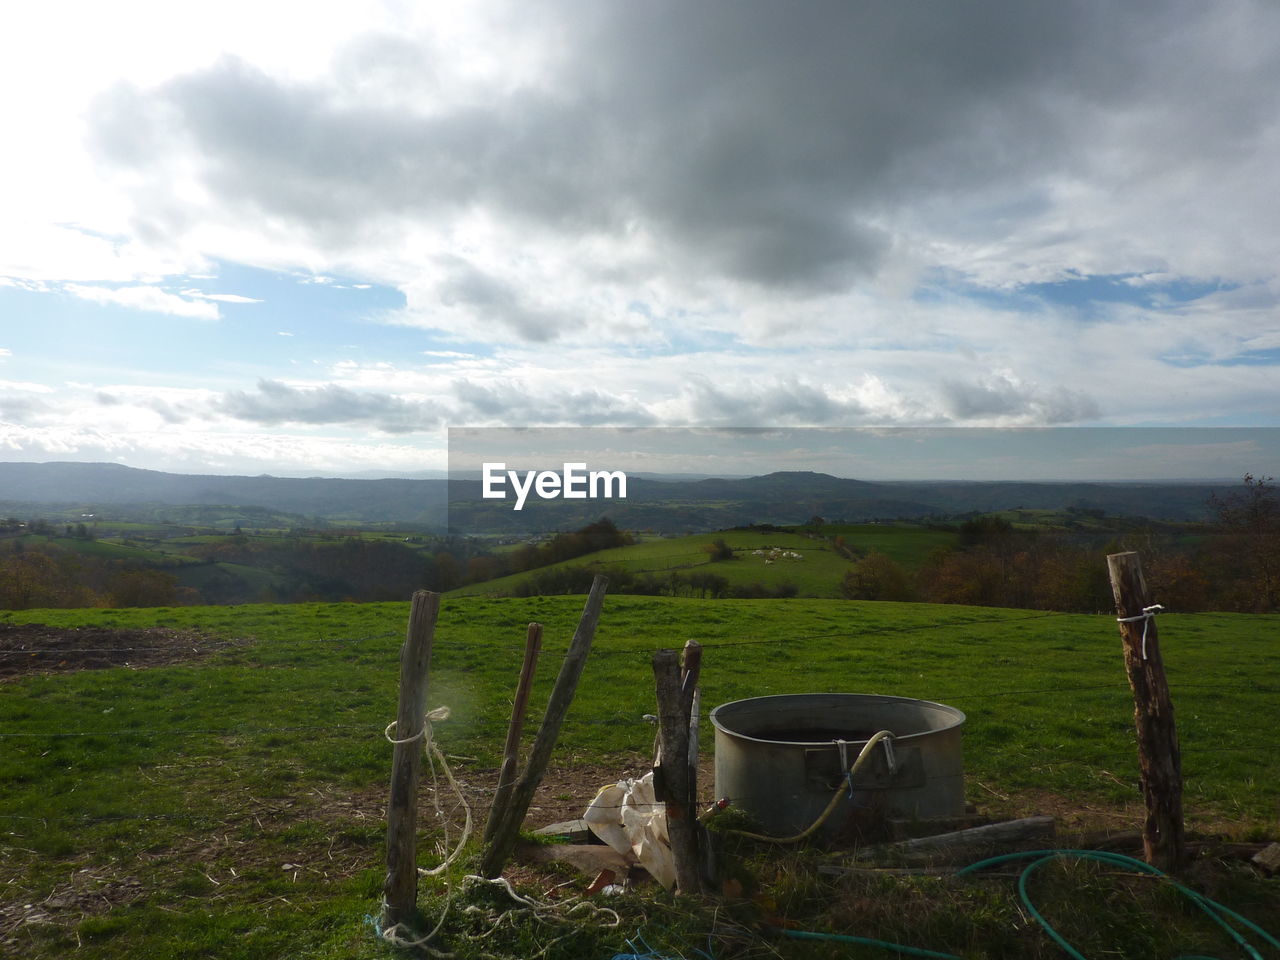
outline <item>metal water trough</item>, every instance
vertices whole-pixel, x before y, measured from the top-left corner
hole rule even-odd
[[[875,732],[887,729],[894,734],[891,753],[877,744],[867,762],[853,778],[851,798],[847,787],[840,803],[818,834],[832,839],[854,822],[865,826],[891,818],[920,819],[959,817],[965,813],[961,736],[965,715],[953,707],[922,700],[880,695],[821,693],[761,697],[734,701],[716,707],[710,715],[715,731],[715,788],[717,797],[728,797],[773,836],[791,836],[808,828],[824,811],[837,787],[846,782],[838,740],[846,740],[845,763],[851,764]]]

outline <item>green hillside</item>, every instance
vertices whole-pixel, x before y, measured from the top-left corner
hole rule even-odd
[[[851,563],[831,542],[838,535],[854,554],[883,553],[913,571],[932,550],[956,544],[954,532],[911,525],[873,524],[831,524],[790,532],[744,529],[653,540],[601,551],[584,557],[459,588],[451,596],[507,596],[520,594],[522,587],[544,570],[579,568],[606,574],[622,570],[634,574],[708,573],[725,578],[732,588],[757,584],[773,591],[787,585],[796,587],[796,597],[839,598],[840,584]],[[732,559],[713,561],[709,551],[716,540],[723,540],[733,551]]]
[[[730,530],[717,533],[653,540],[606,550],[557,564],[460,588],[453,592],[458,595],[511,595],[541,571],[579,567],[606,574],[624,569],[632,574],[711,573],[724,578],[734,587],[757,583],[771,589],[794,584],[800,597],[839,597],[839,584],[850,562],[836,553],[830,544],[801,534],[747,530]],[[713,561],[709,551],[716,540],[723,540],[733,551],[732,559]]]

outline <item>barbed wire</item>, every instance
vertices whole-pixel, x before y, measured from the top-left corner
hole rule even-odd
[[[45,815],[0,813],[0,821],[89,825],[133,821],[176,821],[226,823],[236,821],[251,822],[260,817],[286,813],[306,813],[290,801],[278,806],[265,805],[248,812],[229,811],[227,815],[183,812],[141,812],[106,814],[59,814]],[[1121,785],[1140,789],[1140,774],[1136,768],[1123,770],[1124,780],[1107,768],[1124,768],[1135,761],[1130,756],[1094,759],[1064,758],[1030,765],[1030,770],[1045,770],[1065,766],[1083,767]],[[750,806],[758,800],[773,805],[786,800],[804,801],[820,795],[825,799],[831,792],[823,789],[798,790],[788,793],[774,789],[767,792],[721,796],[710,790],[703,789],[697,803],[701,806],[728,799],[730,806]],[[599,790],[589,795],[557,793],[552,796],[557,806],[579,804],[584,809],[590,804],[601,810],[618,810],[627,808],[662,807],[663,801],[643,802],[632,800],[616,803],[598,803]],[[854,794],[876,793],[883,787],[854,785]],[[464,782],[463,786],[477,794],[490,793],[490,783],[476,788]],[[602,787],[637,779],[621,776],[603,783]],[[532,804],[530,810],[544,810],[550,798],[541,798],[541,803]],[[1252,752],[1253,747],[1224,748],[1229,751]],[[555,785],[546,785],[543,789],[554,790]],[[1019,788],[1007,787],[1015,794]],[[1204,750],[1218,750],[1216,746]]]
[[[326,731],[343,732],[369,728],[366,723],[299,724],[213,728],[136,727],[112,730],[0,731],[0,739],[25,738],[125,737],[163,735],[199,735],[228,737],[266,735],[284,733]],[[1015,696],[1028,696],[1100,691],[1124,692],[1129,689],[1124,680],[1110,683],[1082,685],[1071,687],[1034,688],[977,693],[945,692],[933,695],[940,700],[963,700],[976,701]],[[645,723],[646,716],[659,716],[653,713],[619,713],[605,717],[565,717],[562,724],[567,727],[640,725]],[[1250,683],[1188,683],[1172,685],[1179,690],[1199,689],[1272,694],[1280,694],[1280,688]],[[465,721],[467,730],[506,729],[507,718],[495,716],[491,718]]]
[[[845,638],[856,640],[864,638],[977,626],[1019,623],[1032,620],[1084,617],[1106,618],[1106,624],[1114,621],[1111,614],[1052,611],[1038,611],[1027,615],[980,618],[960,618],[913,625],[884,626],[868,629],[847,628],[823,633],[768,637],[749,637],[737,640],[718,640],[710,637],[699,641],[705,649],[786,643],[792,644],[815,640]],[[298,637],[278,639],[240,638],[225,640],[211,638],[197,642],[196,647],[245,651],[311,643],[324,643],[353,645],[376,640],[403,639],[403,634],[397,631],[354,637]],[[52,655],[92,653],[111,654],[125,652],[169,652],[185,646],[181,642],[168,645],[89,648],[11,648],[0,645],[0,656]],[[616,648],[598,647],[592,650],[592,657],[632,654],[653,654],[652,648]],[[1246,615],[1212,611],[1180,614],[1189,617],[1207,617],[1228,616],[1276,622],[1265,615]],[[466,650],[515,650],[514,644],[467,644]],[[33,626],[48,626],[33,622]]]

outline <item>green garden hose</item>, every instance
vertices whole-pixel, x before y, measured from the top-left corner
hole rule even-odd
[[[1036,858],[1022,870],[1018,884],[1020,898],[1030,913],[1052,939],[1074,960],[1088,960],[1067,942],[1040,913],[1031,901],[1027,886],[1030,875],[1045,864],[1060,858],[1070,858],[1094,861],[1150,874],[1166,879],[1174,888],[1187,897],[1209,916],[1254,960],[1264,960],[1257,950],[1233,927],[1227,922],[1228,918],[1245,927],[1262,938],[1273,947],[1280,949],[1280,941],[1246,918],[1177,882],[1154,866],[1124,855],[1110,852],[1066,849],[1068,850],[1042,850],[1002,855],[986,859],[970,865],[959,871],[957,875],[966,875],[991,866],[1019,859]],[[1181,960],[1207,960],[1185,956]]]
[[[1256,924],[1226,907],[1179,883],[1158,869],[1142,861],[1120,854],[1108,852],[1064,849],[1030,851],[1003,855],[981,860],[958,871],[957,876],[969,875],[985,868],[1015,860],[1034,858],[1021,872],[1018,884],[1019,894],[1023,904],[1041,927],[1073,960],[1088,960],[1058,933],[1033,904],[1028,891],[1028,879],[1037,869],[1054,860],[1062,858],[1089,860],[1142,872],[1163,878],[1214,920],[1252,960],[1263,960],[1262,955],[1229,923],[1228,919],[1246,928],[1275,948],[1280,949],[1280,941]],[[779,929],[778,933],[792,939],[818,940],[875,947],[909,956],[932,958],[936,960],[964,960],[958,956],[871,938],[829,933]],[[1216,958],[1186,954],[1177,960],[1216,960]]]

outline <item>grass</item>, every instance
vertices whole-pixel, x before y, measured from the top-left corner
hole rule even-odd
[[[176,628],[255,642],[221,649],[203,663],[29,677],[3,685],[0,709],[0,942],[23,957],[55,957],[76,949],[93,957],[388,957],[361,918],[376,911],[383,856],[382,814],[391,751],[381,732],[395,711],[399,647],[407,618],[406,603],[5,612],[0,622]],[[1109,825],[1136,826],[1140,815],[1130,701],[1113,618],[965,607],[822,600],[708,601],[620,596],[607,599],[592,655],[552,763],[561,768],[608,765],[650,751],[651,651],[695,638],[704,644],[703,697],[708,706],[748,696],[828,690],[883,693],[939,700],[966,711],[965,767],[969,798],[989,812],[1055,812],[1067,826],[1099,817]],[[1274,836],[1280,800],[1280,617],[1164,614],[1158,623],[1182,742],[1189,826],[1241,839]],[[723,908],[721,919],[777,915],[808,929],[854,930],[924,946],[1014,957],[1057,956],[1026,928],[1007,882],[937,888],[938,881],[840,880],[817,875],[812,851],[741,851],[760,898]],[[533,708],[544,702],[582,605],[581,597],[502,599],[448,597],[438,626],[428,706],[449,704],[454,714],[437,732],[464,783],[489,777],[498,760],[527,621],[544,622],[547,636]],[[1066,915],[1092,917],[1117,907],[1137,939],[1123,941],[1127,956],[1144,956],[1198,923],[1139,880],[1131,893],[1107,895],[1116,878],[1056,867],[1043,887]],[[551,957],[610,956],[641,928],[654,946],[690,952],[718,921],[703,910],[661,894],[613,899],[626,921],[621,931],[579,923]],[[1225,877],[1226,903],[1244,911],[1280,908],[1277,888]],[[528,957],[549,933],[530,922],[494,937],[498,956]],[[858,956],[847,947],[778,940],[771,955],[791,958]],[[423,858],[430,862],[437,827],[429,811],[423,819]],[[439,912],[442,890],[424,882],[423,909]],[[450,929],[459,944],[473,922],[459,915]],[[539,892],[565,879],[528,878]],[[591,799],[587,788],[567,805],[580,810]],[[704,752],[714,746],[704,723]]]
[[[959,535],[954,531],[913,524],[840,524],[828,523],[818,527],[802,527],[801,530],[812,531],[824,537],[842,536],[850,547],[866,553],[882,553],[909,571],[915,571],[930,553],[941,548],[956,547]]]

